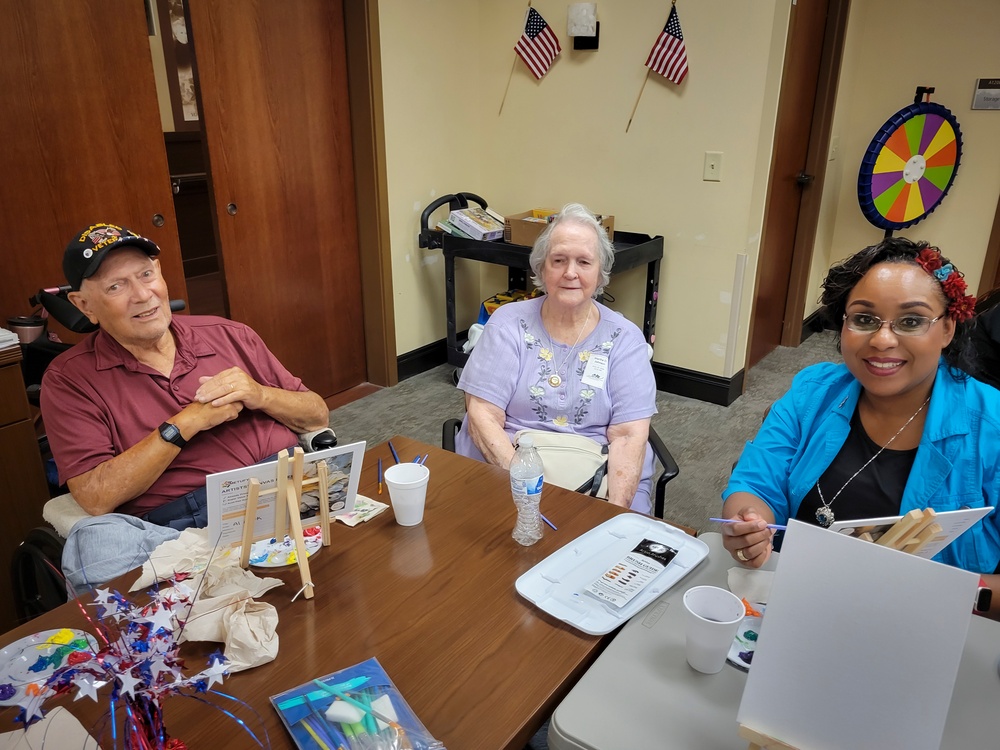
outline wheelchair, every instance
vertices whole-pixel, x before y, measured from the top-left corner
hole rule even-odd
[[[654,493],[653,514],[657,518],[664,520],[666,484],[680,474],[678,464],[656,431],[650,425],[648,441],[657,460],[664,469],[656,481]],[[442,426],[442,448],[451,452],[455,452],[456,437],[461,427],[462,419],[451,418],[445,421]],[[585,488],[580,488],[576,491],[587,494]]]
[[[9,565],[17,620],[22,623],[64,604],[69,594],[62,572],[61,563],[65,540],[75,523],[90,515],[79,506],[65,486],[59,486],[51,463],[47,468],[51,498],[43,507],[43,519],[50,525],[33,528],[14,552]],[[28,301],[34,307],[40,305],[53,318],[68,329],[77,333],[89,333],[98,329],[66,298],[71,287],[63,286],[41,290]],[[59,355],[73,345],[50,340],[43,336],[28,345],[26,355],[25,379],[29,402],[39,407],[42,377],[46,367]],[[337,437],[333,430],[327,428],[299,435],[299,443],[307,453],[337,446]],[[185,307],[184,300],[170,300],[171,312],[181,312]],[[48,454],[48,440],[43,434],[39,439],[39,448],[43,455]]]

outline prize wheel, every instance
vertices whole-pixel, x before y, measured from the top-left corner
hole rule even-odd
[[[858,180],[858,195],[861,209],[867,219],[877,227],[888,230],[904,229],[926,218],[946,196],[956,176],[961,161],[962,141],[959,123],[948,109],[936,103],[922,102],[900,109],[881,127],[872,140],[861,163]]]

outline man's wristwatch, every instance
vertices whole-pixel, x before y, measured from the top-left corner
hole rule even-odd
[[[178,427],[175,425],[165,421],[158,428],[160,437],[165,441],[183,449],[188,442],[183,437]]]

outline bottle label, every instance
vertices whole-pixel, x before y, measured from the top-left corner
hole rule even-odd
[[[531,478],[524,480],[526,490],[526,494],[530,496],[535,495],[540,495],[542,491],[543,479],[542,475],[535,478]]]
[[[515,494],[521,495],[536,496],[541,494],[543,483],[543,476],[538,476],[537,478],[519,479],[512,478],[510,483]]]

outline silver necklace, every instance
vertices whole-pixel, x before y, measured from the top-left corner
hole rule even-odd
[[[583,325],[580,329],[576,340],[561,363],[547,379],[547,381],[551,387],[556,388],[562,384],[562,379],[559,373],[567,363],[578,345],[587,326],[593,309],[593,304],[590,304],[587,316]],[[550,335],[550,346],[554,352],[554,343]]]
[[[917,410],[885,445],[881,446],[879,450],[845,482],[829,502],[825,500],[818,480],[816,486],[822,505],[815,511],[815,516],[820,526],[829,527],[836,519],[830,506],[832,505],[848,485],[884,451],[909,425],[919,414],[930,401],[929,395]]]

